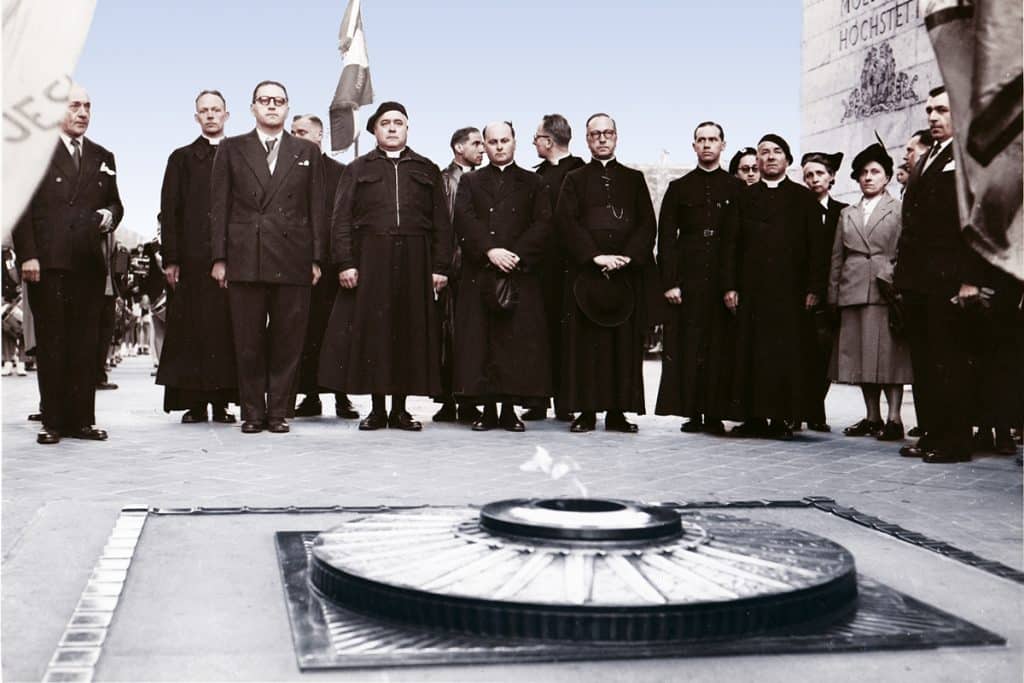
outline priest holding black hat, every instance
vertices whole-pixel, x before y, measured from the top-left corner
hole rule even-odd
[[[375,135],[378,147],[353,161],[344,171],[336,194],[330,246],[333,265],[337,266],[340,286],[324,338],[320,363],[320,384],[336,391],[372,395],[372,411],[359,425],[360,430],[374,430],[386,427],[418,432],[423,426],[406,411],[406,395],[436,396],[442,392],[440,373],[441,344],[440,323],[435,302],[437,293],[447,285],[452,246],[450,220],[440,172],[436,164],[407,147],[408,119],[405,107],[397,102],[384,102],[368,120],[366,129]],[[385,395],[392,394],[391,414],[386,413]]]
[[[820,209],[811,191],[787,178],[786,172],[793,159],[788,143],[777,134],[766,134],[756,146],[761,180],[739,196],[739,229],[726,236],[723,281],[725,305],[737,314],[737,351],[733,390],[732,413],[747,421],[733,430],[736,435],[787,438],[792,436],[792,423],[804,417],[802,368],[805,362],[801,324],[804,313],[818,305],[824,291],[824,246]]]

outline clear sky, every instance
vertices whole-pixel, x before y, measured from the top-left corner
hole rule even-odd
[[[363,16],[376,102],[393,99],[403,102],[410,113],[410,146],[443,166],[450,160],[449,137],[455,128],[501,119],[514,121],[519,139],[517,160],[527,168],[538,162],[530,140],[542,114],[564,113],[574,128],[573,153],[586,157],[583,122],[592,113],[604,110],[616,118],[620,134],[618,156],[624,163],[655,164],[667,149],[671,165],[693,165],[692,128],[701,119],[717,120],[725,126],[727,146],[724,159],[770,130],[785,136],[798,156],[802,2],[754,0],[565,0],[501,2],[492,0],[363,0]],[[346,0],[269,3],[255,0],[100,0],[75,77],[91,94],[94,115],[87,135],[116,153],[118,181],[126,209],[125,226],[145,236],[155,234],[161,181],[168,155],[200,134],[193,117],[195,93],[204,88],[218,88],[228,97],[228,135],[244,134],[255,126],[249,108],[253,86],[262,79],[276,79],[288,86],[292,114],[314,112],[324,119],[342,66],[336,39]],[[362,133],[359,151],[369,151],[373,136]],[[351,149],[338,159],[351,160]]]

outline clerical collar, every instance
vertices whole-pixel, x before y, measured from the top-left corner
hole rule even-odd
[[[769,180],[763,177],[761,180],[767,187],[772,188],[778,188],[786,179],[785,175],[777,180]]]
[[[465,166],[455,161],[452,162],[461,170],[463,174],[472,172],[474,167]]]
[[[273,135],[268,134],[257,128],[256,130],[258,137],[260,141],[265,148],[267,141],[272,139],[278,142],[283,138],[284,132],[283,130],[279,131]]]
[[[501,172],[504,172],[505,169],[514,164],[514,160],[502,165],[494,165],[492,164],[495,168]]]
[[[565,154],[556,158],[548,160],[548,163],[553,166],[557,166],[561,160],[565,159],[571,156],[571,152],[566,152]]]
[[[200,134],[210,145],[217,146],[223,138],[223,134],[215,138],[210,137],[204,134]]]
[[[710,169],[704,168],[702,165],[701,167],[698,163],[698,169],[706,173],[710,174],[715,172],[719,170],[720,169],[720,165],[716,165],[714,168]]]
[[[600,162],[605,168],[609,165],[608,164],[616,160],[614,156],[608,159],[597,159],[595,156],[594,160]]]
[[[387,150],[381,150],[385,154],[387,158],[393,159],[397,159],[401,157],[401,154],[406,150],[405,146],[400,150],[395,151]]]

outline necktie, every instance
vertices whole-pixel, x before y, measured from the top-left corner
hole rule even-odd
[[[265,144],[267,151],[268,158],[273,150],[276,144],[276,138],[272,138],[267,140]]]
[[[74,138],[70,141],[73,148],[73,152],[72,157],[76,171],[80,170],[81,160],[81,144],[80,139]]]
[[[941,143],[935,142],[932,147],[930,151],[926,160],[923,168],[927,169],[938,155],[941,148]]]
[[[265,141],[265,145],[267,149],[267,159],[268,167],[273,174],[277,158],[276,139],[272,138]]]

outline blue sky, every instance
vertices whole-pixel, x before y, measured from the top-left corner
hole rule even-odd
[[[560,111],[574,128],[573,152],[585,157],[584,120],[594,111],[606,111],[616,118],[620,133],[618,156],[625,163],[657,163],[663,150],[670,151],[670,164],[692,165],[692,125],[709,118],[725,126],[728,147],[725,156],[770,130],[784,135],[798,153],[802,2],[750,0],[653,1],[563,0],[512,2],[445,0],[363,0],[363,15],[376,101],[395,99],[404,103],[410,112],[410,146],[443,166],[451,159],[447,143],[454,128],[501,119],[513,120],[519,137],[518,162],[528,167],[537,162],[530,138],[542,114]],[[193,101],[200,88],[216,88],[225,93],[232,116],[226,128],[229,135],[246,133],[254,126],[249,106],[253,85],[266,77],[284,82],[289,90],[292,113],[313,112],[325,119],[342,64],[337,49],[337,35],[345,0],[312,0],[302,3],[100,0],[75,76],[93,97],[93,118],[88,135],[115,152],[126,213],[124,226],[144,235],[155,234],[161,181],[168,154],[197,137]],[[363,133],[359,151],[368,152],[373,138]],[[349,161],[351,150],[337,158]]]

